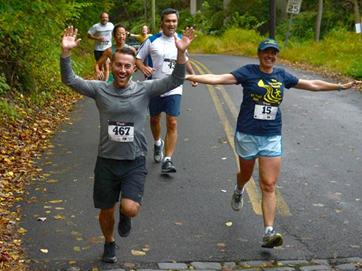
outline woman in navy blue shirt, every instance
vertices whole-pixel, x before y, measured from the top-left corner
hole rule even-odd
[[[235,147],[239,157],[240,170],[237,175],[237,183],[232,197],[231,206],[235,211],[239,211],[243,205],[242,195],[246,184],[252,176],[256,159],[259,158],[259,182],[262,193],[262,208],[265,231],[263,238],[262,247],[271,248],[283,245],[283,236],[275,231],[273,227],[276,209],[276,199],[275,188],[280,169],[282,148],[282,137],[281,133],[282,123],[281,112],[279,107],[282,102],[285,88],[295,88],[313,91],[323,91],[348,89],[362,82],[354,80],[345,84],[336,84],[318,80],[311,80],[299,79],[282,69],[274,67],[278,57],[280,48],[276,40],[270,39],[265,39],[260,44],[258,48],[259,65],[246,65],[228,74],[216,75],[212,74],[198,75],[187,75],[186,80],[207,84],[220,85],[241,84],[243,88],[243,99],[238,117],[235,138]]]

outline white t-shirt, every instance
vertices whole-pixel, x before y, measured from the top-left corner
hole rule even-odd
[[[96,40],[95,41],[95,45],[94,50],[99,51],[104,51],[112,45],[112,32],[114,28],[114,25],[109,22],[105,25],[98,23],[92,26],[88,31],[88,33],[94,36],[98,37],[103,36],[104,38],[103,42]]]
[[[174,37],[168,37],[162,34],[163,33],[159,33],[149,37],[142,45],[138,51],[137,58],[143,61],[150,55],[151,59],[149,62],[149,66],[154,68],[156,70],[152,73],[152,77],[148,79],[161,79],[171,74],[175,64],[177,57],[177,49],[175,43]],[[182,85],[162,95],[162,97],[177,94],[182,95],[183,86]],[[177,34],[181,39],[181,35]]]

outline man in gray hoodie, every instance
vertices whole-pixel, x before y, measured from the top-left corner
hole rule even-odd
[[[185,78],[186,50],[194,39],[194,29],[186,28],[182,40],[175,35],[175,43],[178,50],[176,67],[171,76],[158,80],[135,82],[130,79],[136,70],[136,57],[133,51],[128,48],[117,49],[112,58],[112,70],[114,77],[114,81],[110,83],[102,81],[85,80],[75,75],[71,66],[71,50],[78,46],[81,40],[76,38],[78,31],[71,26],[64,30],[62,42],[61,65],[62,82],[79,93],[95,100],[99,113],[101,126],[97,160],[95,168],[94,189],[93,196],[95,208],[100,208],[99,222],[105,239],[103,261],[113,263],[117,261],[115,253],[117,246],[114,241],[114,227],[115,221],[114,214],[118,201],[120,201],[120,219],[118,227],[119,236],[126,237],[131,231],[131,218],[138,214],[142,200],[147,171],[145,164],[145,157],[147,153],[147,143],[144,131],[148,105],[151,98],[158,96],[182,84]]]

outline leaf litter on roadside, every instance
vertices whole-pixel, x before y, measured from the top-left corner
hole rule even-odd
[[[7,94],[1,97],[1,101],[3,101],[13,105],[18,115],[18,119],[16,120],[10,118],[4,114],[0,116],[0,140],[1,144],[0,167],[0,243],[1,250],[0,255],[0,267],[4,270],[17,270],[19,271],[27,269],[26,260],[22,259],[23,252],[21,246],[21,235],[26,234],[19,226],[20,217],[22,210],[14,205],[19,204],[26,192],[27,186],[32,182],[49,177],[49,174],[42,176],[42,170],[37,162],[41,157],[45,150],[47,153],[53,146],[50,140],[58,126],[68,114],[73,105],[80,97],[80,96],[70,91],[63,92],[59,91],[52,93],[52,99],[47,100],[44,106],[34,105],[30,98],[11,90]],[[33,200],[20,203],[21,204],[31,204]]]

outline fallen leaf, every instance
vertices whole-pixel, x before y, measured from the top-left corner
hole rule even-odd
[[[42,222],[46,221],[47,218],[45,217],[38,217],[38,219],[37,220]]]
[[[135,256],[142,256],[146,255],[146,253],[142,251],[132,250],[131,249],[131,253]]]
[[[146,245],[141,249],[146,252],[150,250],[150,246],[148,245]]]
[[[61,219],[65,219],[66,217],[61,215],[57,215],[52,217],[57,220]]]
[[[224,190],[221,190],[221,192],[226,193],[228,191]]]
[[[323,207],[324,205],[325,204],[318,203],[317,204],[313,204],[314,206],[319,207]]]
[[[182,224],[182,222],[174,222],[175,225],[181,226]]]
[[[81,248],[77,246],[74,246],[73,249],[75,251],[81,251]]]
[[[361,247],[358,245],[350,245],[351,248],[356,249]]]
[[[133,263],[125,263],[124,262],[123,267],[128,268],[134,268],[135,266],[135,264]]]
[[[226,224],[225,222],[226,226],[231,227],[233,223],[231,222],[226,222]]]
[[[69,261],[69,264],[73,264],[77,263],[77,261]]]
[[[97,239],[93,237],[93,238],[88,239],[90,242],[95,243],[103,243],[103,241]]]
[[[28,231],[26,229],[22,228],[21,227],[18,231],[19,234],[24,234]]]
[[[54,204],[59,203],[63,202],[61,201],[63,200],[53,200],[48,202],[49,203],[56,203]]]
[[[217,245],[218,247],[225,248],[226,246],[226,244],[224,243],[218,243]]]
[[[48,249],[40,249],[40,252],[45,253],[45,254],[48,253]]]

